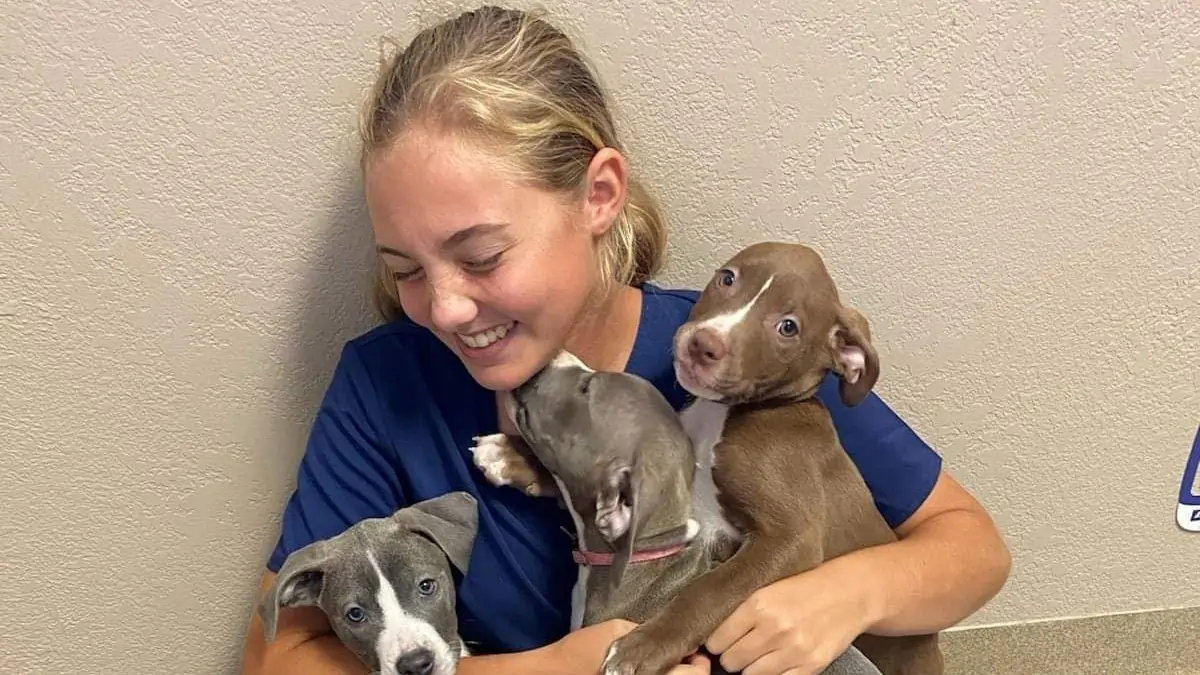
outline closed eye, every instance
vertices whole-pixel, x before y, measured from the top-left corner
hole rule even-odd
[[[481,273],[490,271],[498,265],[503,254],[503,252],[482,259],[466,261],[462,264],[470,273]]]

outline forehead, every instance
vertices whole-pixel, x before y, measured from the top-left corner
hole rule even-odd
[[[529,221],[528,212],[537,205],[530,197],[537,189],[511,179],[491,155],[478,147],[452,137],[423,134],[407,134],[371,158],[364,171],[364,188],[373,228],[378,244],[412,248],[444,240],[457,231],[481,223],[508,223],[515,227]]]
[[[747,248],[730,260],[726,267],[734,269],[742,280],[736,291],[739,296],[756,294],[769,282],[770,286],[763,291],[763,299],[808,298],[819,300],[836,299],[836,290],[821,258],[809,248],[797,245],[755,245]]]
[[[400,564],[412,565],[444,562],[444,555],[439,547],[427,537],[413,530],[410,525],[388,518],[382,518],[363,522],[354,530],[352,538],[347,538],[340,548],[339,554],[361,560],[369,566],[368,551],[379,565],[389,567]]]

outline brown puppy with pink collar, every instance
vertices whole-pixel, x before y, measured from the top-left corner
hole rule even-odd
[[[846,553],[896,540],[896,535],[877,510],[863,478],[841,446],[828,411],[814,394],[830,369],[840,378],[840,394],[846,405],[857,405],[869,394],[879,375],[879,362],[864,316],[840,302],[838,291],[819,254],[802,244],[763,242],[745,248],[719,269],[702,293],[687,322],[677,331],[675,343],[677,379],[698,399],[681,414],[694,446],[698,469],[694,494],[698,513],[710,513],[704,536],[727,536],[737,543],[737,552],[727,561],[690,580],[651,618],[614,643],[605,659],[604,675],[662,675],[699,647],[752,592]],[[854,643],[885,675],[940,675],[944,667],[936,635],[902,637],[862,636]]]

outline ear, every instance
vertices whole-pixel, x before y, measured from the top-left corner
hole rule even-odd
[[[607,472],[607,479],[596,495],[595,524],[604,538],[613,546],[614,554],[610,578],[613,588],[619,586],[625,570],[632,555],[634,542],[636,541],[639,510],[638,487],[633,466],[613,463]]]
[[[852,307],[844,306],[839,308],[837,322],[830,335],[830,346],[833,359],[833,369],[841,379],[839,390],[843,402],[849,406],[855,406],[862,402],[873,388],[878,380],[880,369],[879,360],[870,338],[869,324],[864,316]]]
[[[478,529],[478,502],[470,493],[458,491],[422,501],[396,511],[392,518],[403,527],[428,537],[444,552],[452,564],[463,574],[467,572]]]
[[[627,161],[619,151],[610,147],[605,147],[596,152],[587,168],[584,211],[586,228],[595,236],[600,236],[609,230],[625,204],[629,187]]]
[[[259,605],[259,612],[264,624],[265,640],[270,643],[274,640],[277,628],[279,610],[283,607],[302,606],[310,606],[318,604],[324,580],[324,570],[331,557],[332,547],[328,540],[319,540],[295,551],[287,558]]]

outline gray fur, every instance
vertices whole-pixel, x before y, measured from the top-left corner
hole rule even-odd
[[[452,675],[465,649],[457,633],[456,592],[451,566],[466,573],[478,526],[477,501],[469,493],[455,492],[401,508],[389,517],[366,519],[335,536],[314,542],[290,554],[259,606],[267,641],[274,641],[281,607],[318,606],[326,613],[337,637],[374,671],[386,674],[427,671],[436,675]],[[433,659],[431,669],[414,669],[414,662]],[[395,635],[383,639],[386,616]],[[389,584],[393,592],[380,596],[382,585]]]
[[[635,563],[622,562],[631,550],[650,548],[677,541],[695,525],[691,490],[697,467],[693,446],[675,410],[649,381],[628,373],[593,371],[565,352],[512,393],[514,419],[523,438],[534,456],[567,493],[558,495],[578,512],[583,530],[576,535],[587,549],[617,552],[613,567],[595,566],[586,572],[584,626],[619,617],[641,624],[660,610],[682,584],[731,556],[736,544],[703,529],[679,554],[657,560]],[[597,522],[597,505],[619,501],[623,493],[629,495],[630,526],[626,532],[609,532]],[[826,675],[879,675],[877,668],[853,646],[824,670]],[[714,660],[713,673],[723,672]]]

